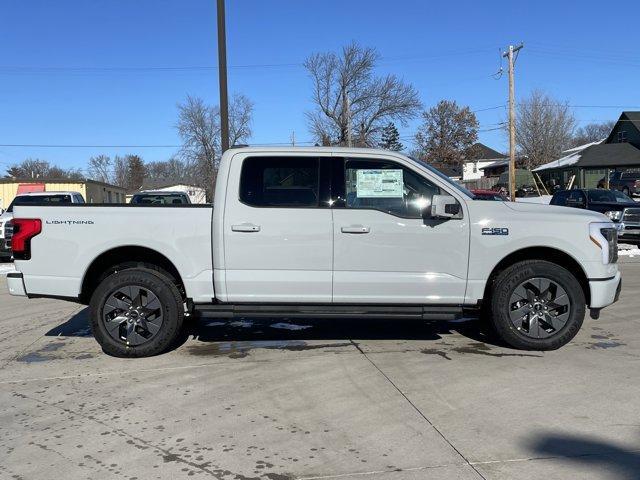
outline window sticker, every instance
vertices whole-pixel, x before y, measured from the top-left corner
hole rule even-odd
[[[356,187],[357,198],[403,198],[403,173],[402,169],[386,169],[380,170],[368,169],[366,170],[357,170]]]

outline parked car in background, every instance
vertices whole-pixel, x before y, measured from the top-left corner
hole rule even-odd
[[[631,198],[618,190],[594,189],[574,189],[559,191],[554,194],[551,201],[551,205],[563,206],[586,209],[604,214],[617,224],[619,238],[640,239],[640,205]]]
[[[238,317],[412,318],[418,320],[443,320],[483,311],[503,341],[518,349],[555,350],[570,341],[580,329],[587,307],[595,319],[602,308],[616,301],[621,287],[615,224],[600,214],[527,203],[481,201],[430,165],[391,151],[351,148],[229,148],[222,156],[216,182],[214,205],[177,205],[173,208],[156,208],[151,204],[114,206],[17,207],[13,248],[17,271],[6,276],[11,295],[65,298],[88,303],[93,334],[104,350],[112,355],[134,357],[154,355],[171,347],[179,337],[186,312],[206,312],[207,316]]]
[[[131,204],[165,205],[174,205],[191,204],[189,197],[186,193],[178,191],[143,191],[134,194],[131,200]]]
[[[472,189],[471,191],[473,194],[475,199],[480,200],[506,201],[508,201],[507,196],[502,193],[498,191],[482,189]]]
[[[83,197],[79,192],[34,192],[17,195],[6,210],[0,217],[0,261],[5,261],[10,259],[12,255],[11,246],[11,241],[13,233],[13,225],[12,223],[14,207],[18,205],[51,204],[60,205],[78,203],[86,203]]]
[[[609,189],[619,191],[628,196],[640,195],[640,171],[628,170],[626,171],[615,171],[610,173],[609,182]],[[606,188],[605,178],[601,178],[598,183],[598,188]]]

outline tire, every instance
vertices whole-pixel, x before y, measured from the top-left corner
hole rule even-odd
[[[540,260],[530,260],[516,263],[499,274],[492,285],[490,302],[491,323],[498,336],[511,347],[522,350],[556,350],[572,340],[581,328],[585,314],[585,295],[579,282],[569,271],[553,263]]]
[[[90,306],[90,323],[95,338],[105,353],[118,357],[145,357],[159,354],[170,348],[178,338],[182,327],[184,316],[183,302],[180,294],[171,278],[157,271],[144,268],[133,268],[115,272],[103,279],[91,297]]]

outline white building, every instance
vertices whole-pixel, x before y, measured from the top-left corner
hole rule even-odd
[[[205,189],[197,186],[184,184],[171,184],[155,182],[151,181],[152,182],[145,181],[139,190],[140,191],[164,191],[181,192],[187,194],[192,204],[202,204],[207,203]],[[127,195],[127,203],[129,203],[134,192]]]
[[[464,162],[463,169],[463,173],[462,178],[463,182],[477,180],[484,176],[484,168],[507,158],[506,155],[500,153],[480,143],[476,143],[472,148],[472,152],[469,159]]]

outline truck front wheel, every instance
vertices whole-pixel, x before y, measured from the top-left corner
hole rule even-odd
[[[553,263],[540,260],[530,260],[516,263],[499,274],[493,283],[491,303],[491,320],[495,330],[506,343],[515,348],[526,350],[554,350],[568,343],[577,334],[583,323],[585,312],[585,296],[578,280],[567,270]]]
[[[90,321],[94,336],[106,354],[121,357],[144,357],[158,354],[168,349],[176,340],[181,330],[184,314],[183,304],[180,293],[173,282],[163,274],[154,270],[142,268],[133,268],[115,272],[104,279],[93,293],[90,303]]]

